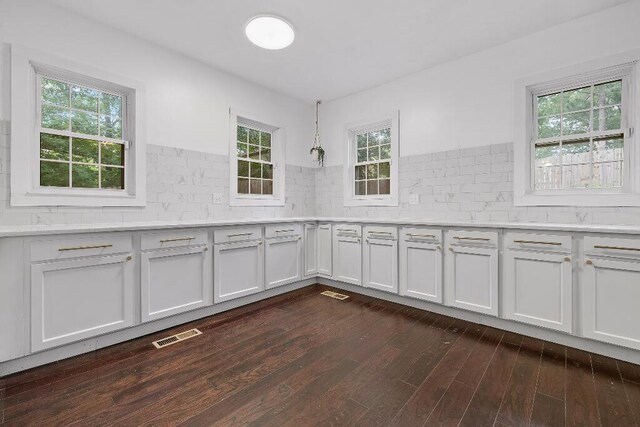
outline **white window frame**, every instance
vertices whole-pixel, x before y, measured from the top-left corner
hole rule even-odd
[[[11,206],[146,206],[146,200],[145,90],[142,84],[126,78],[85,65],[77,63],[26,47],[13,45],[11,51]],[[125,190],[39,187],[40,153],[39,138],[40,108],[39,89],[37,85],[40,74],[109,92],[123,93],[127,101],[124,110],[129,112],[123,119],[123,127],[127,127],[127,143],[125,147]]]
[[[229,170],[230,206],[284,206],[285,202],[286,136],[286,128],[277,124],[276,120],[249,113],[245,113],[238,110],[230,109],[229,148]],[[237,161],[237,128],[238,124],[265,131],[271,132],[272,136],[271,143],[271,161],[273,165],[273,195],[242,194],[237,191],[238,168]]]
[[[640,152],[639,141],[635,134],[640,122],[638,111],[640,104],[640,91],[638,87],[640,83],[640,68],[637,63],[640,58],[640,51],[633,51],[608,57],[598,60],[530,77],[516,82],[514,101],[516,106],[514,153],[514,206],[640,206]],[[560,91],[621,78],[623,79],[622,127],[624,131],[623,187],[604,189],[579,188],[575,189],[535,190],[533,174],[535,169],[534,144],[535,135],[534,126],[537,121],[535,108],[537,96]]]
[[[355,122],[348,124],[345,129],[345,145],[343,168],[343,184],[344,206],[398,206],[398,185],[399,133],[399,111],[394,111],[393,113],[377,118]],[[380,128],[386,125],[390,126],[391,131],[390,184],[390,194],[386,195],[355,195],[355,166],[357,162],[356,151],[356,136],[357,134]]]

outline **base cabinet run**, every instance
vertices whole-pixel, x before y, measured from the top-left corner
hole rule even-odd
[[[134,291],[134,265],[131,254],[100,256],[35,264],[31,266],[32,321],[31,350],[36,351],[42,350],[121,329],[133,325],[134,321],[133,295]]]
[[[304,276],[315,276],[318,272],[318,226],[314,223],[312,224],[304,224]]]
[[[449,231],[447,238],[449,250],[446,260],[446,277],[445,281],[447,305],[494,316],[498,316],[498,282],[498,234],[493,232],[455,231]]]

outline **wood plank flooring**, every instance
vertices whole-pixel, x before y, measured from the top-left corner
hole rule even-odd
[[[406,426],[625,426],[640,425],[640,366],[523,336],[355,294],[344,302],[319,295],[327,287],[316,285],[152,335],[0,379],[0,424],[21,426],[28,425],[126,426],[131,425],[206,425],[305,426],[309,425]],[[151,341],[194,327],[201,329],[202,335],[157,351]]]

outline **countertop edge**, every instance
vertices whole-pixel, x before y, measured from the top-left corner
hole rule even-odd
[[[400,226],[429,226],[449,228],[476,228],[509,229],[594,233],[629,234],[640,234],[640,226],[624,225],[568,224],[562,223],[516,222],[484,222],[462,221],[448,221],[408,218],[404,219],[317,217],[279,217],[275,218],[259,218],[207,221],[200,221],[150,222],[58,225],[44,225],[10,226],[0,227],[0,238],[92,233],[103,232],[128,232],[171,229],[245,226],[262,224],[296,222],[316,222],[378,224]]]

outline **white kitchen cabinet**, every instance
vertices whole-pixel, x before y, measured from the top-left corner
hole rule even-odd
[[[300,234],[300,227],[296,226],[274,231],[276,232],[272,235],[267,232],[265,255],[266,275],[266,289],[271,289],[280,286],[298,281],[302,279],[303,255],[302,237]]]
[[[336,224],[334,227],[333,244],[333,278],[336,280],[360,286],[362,286],[362,254],[361,227],[357,225]]]
[[[401,233],[400,241],[399,266],[399,289],[401,295],[438,303],[442,303],[443,276],[442,253],[442,231],[438,229],[404,228]]]
[[[548,235],[521,233],[510,233],[505,236],[505,247],[503,259],[503,277],[504,317],[510,319],[565,332],[572,332],[573,273],[571,236],[559,235]]]
[[[447,243],[449,250],[445,258],[446,267],[445,282],[446,295],[445,300],[447,305],[494,316],[498,316],[498,288],[499,284],[498,267],[498,236],[497,232],[471,231],[464,231],[450,230],[447,235]]]
[[[133,294],[136,282],[134,278],[134,264],[130,254],[97,256],[31,264],[31,337],[32,351],[38,351],[132,326],[134,322]]]
[[[398,254],[397,229],[393,227],[368,226],[364,228],[365,242],[363,249],[363,282],[365,287],[371,288],[394,293],[398,293]]]
[[[582,267],[580,295],[581,305],[582,332],[583,336],[597,340],[640,350],[640,312],[638,305],[640,296],[640,240],[616,238],[593,238],[585,237],[586,258]]]
[[[143,322],[149,321],[184,312],[212,304],[213,285],[211,275],[212,259],[207,245],[142,252],[141,258],[141,296],[142,308],[141,313]]]
[[[304,276],[315,276],[318,272],[318,226],[314,223],[304,224]]]
[[[262,240],[247,240],[245,241],[236,241],[232,243],[219,243],[214,245],[214,302],[217,303],[256,293],[264,290],[264,253]]]
[[[325,223],[323,224],[319,224],[317,230],[317,271],[318,275],[329,277],[332,277],[333,271],[332,264],[333,266],[333,259],[332,254],[333,250],[332,239],[332,224]]]

